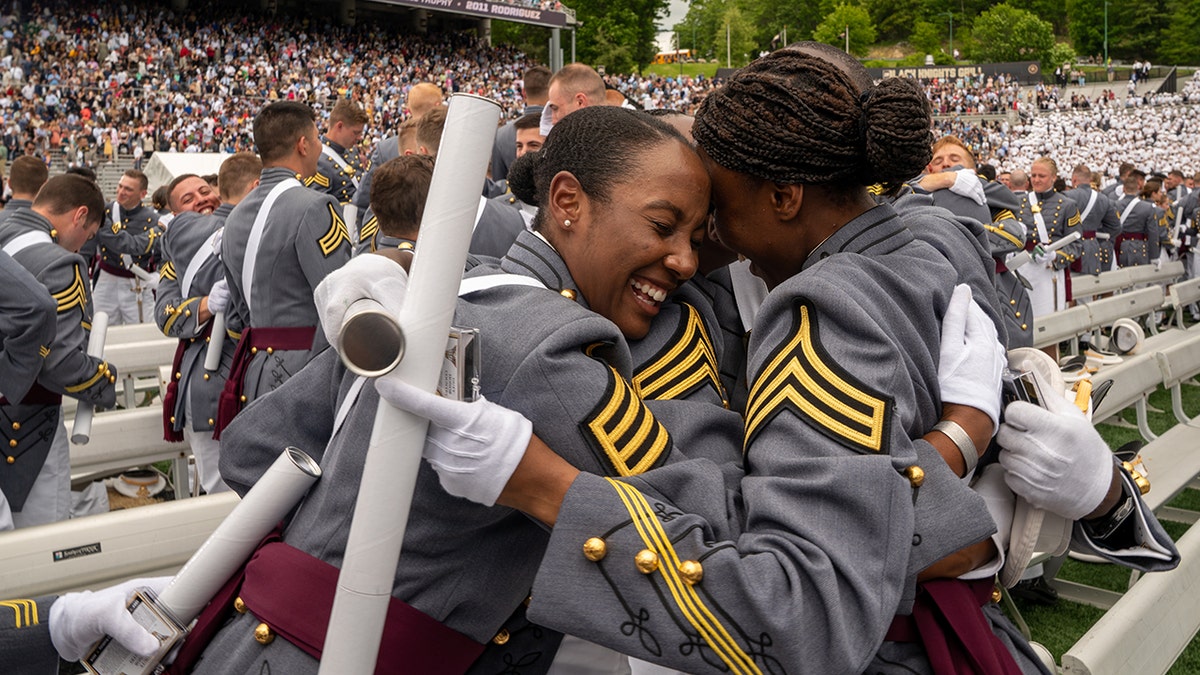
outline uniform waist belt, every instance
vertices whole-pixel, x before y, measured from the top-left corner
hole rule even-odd
[[[1018,675],[1021,670],[1006,647],[995,635],[980,608],[990,602],[995,580],[987,579],[967,582],[954,579],[941,579],[918,584],[912,615],[896,615],[885,637],[886,641],[922,643],[934,672],[940,674]]]
[[[1117,235],[1114,245],[1115,251],[1119,257],[1121,254],[1123,242],[1129,240],[1147,240],[1147,234],[1140,232],[1123,232]]]
[[[248,327],[244,330],[234,353],[230,374],[220,396],[214,432],[214,439],[220,440],[220,434],[242,408],[243,403],[241,399],[247,368],[254,354],[252,350],[272,348],[286,351],[311,349],[316,328],[312,326],[305,327]]]
[[[135,275],[131,272],[121,267],[115,266],[106,262],[101,260],[99,264],[100,269],[115,276],[126,278],[135,278]],[[154,265],[149,264],[142,267],[148,272],[154,272]]]
[[[1082,231],[1082,239],[1096,239],[1097,235],[1096,231]]]
[[[318,660],[321,655],[339,575],[337,568],[282,542],[273,542],[260,547],[247,565],[240,596],[251,612],[280,636]],[[375,673],[464,673],[484,650],[484,646],[453,630],[395,597],[389,603]]]
[[[28,393],[19,401],[11,401],[5,397],[0,396],[0,405],[39,405],[56,406],[61,405],[62,400],[62,396],[47,389],[35,382],[32,385]]]

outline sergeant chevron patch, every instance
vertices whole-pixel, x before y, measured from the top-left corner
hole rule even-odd
[[[808,302],[800,299],[793,337],[777,349],[752,385],[747,404],[745,448],[749,446],[762,426],[779,412],[789,410],[832,439],[861,452],[885,453],[889,451],[886,430],[893,408],[892,399],[872,390],[832,360],[816,340],[818,333],[816,309]]]
[[[644,400],[667,400],[683,398],[699,388],[712,385],[721,400],[727,402],[727,398],[721,384],[715,352],[710,337],[698,311],[688,303],[678,303],[683,310],[677,329],[665,347],[654,357],[646,367],[634,374],[633,383]]]
[[[177,278],[175,268],[173,262],[169,261],[160,267],[159,272],[160,276],[160,280],[176,280]]]
[[[304,183],[306,187],[310,187],[314,184],[322,188],[328,188],[330,184],[329,178],[319,173],[317,173],[305,180]]]
[[[359,244],[363,243],[372,239],[378,230],[378,224],[377,217],[373,216],[361,226],[359,234]]]
[[[669,433],[645,405],[635,389],[610,365],[608,369],[609,380],[604,397],[580,425],[587,439],[619,476],[636,475],[653,468],[665,457],[670,445]]]
[[[14,615],[13,626],[16,628],[23,628],[38,625],[40,622],[37,603],[33,600],[27,599],[13,599],[15,600],[0,601],[0,607],[5,607],[11,609]]]
[[[343,241],[349,244],[349,235],[347,227],[344,221],[337,211],[333,204],[329,204],[328,208],[331,218],[330,229],[317,241],[320,247],[324,256],[327,257],[337,250],[340,245]]]
[[[70,310],[75,307],[79,307],[82,311],[86,306],[87,302],[87,292],[80,271],[79,265],[74,266],[74,281],[64,290],[53,294],[53,297],[57,304],[57,312],[62,313]]]

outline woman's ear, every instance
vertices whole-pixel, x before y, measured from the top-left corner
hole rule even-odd
[[[797,184],[786,184],[774,183],[772,193],[772,208],[781,222],[795,219],[803,203],[804,189],[803,185]]]
[[[581,217],[585,210],[588,198],[578,180],[571,172],[561,171],[552,178],[549,188],[548,205],[550,220],[546,225],[551,229],[571,229],[572,225],[581,221]]]

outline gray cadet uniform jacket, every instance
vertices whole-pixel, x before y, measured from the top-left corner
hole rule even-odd
[[[1080,226],[1079,209],[1075,202],[1061,193],[1052,190],[1042,193],[1037,193],[1037,208],[1042,216],[1048,237],[1048,241],[1042,241],[1036,222],[1034,207],[1029,200],[1029,193],[1020,194],[1020,204],[1016,216],[1025,226],[1028,233],[1028,240],[1035,245],[1049,245],[1074,231]],[[1076,241],[1054,252],[1053,269],[1060,270],[1068,266],[1078,258],[1083,249],[1082,241]],[[1039,264],[1035,262],[1029,264]]]
[[[318,161],[317,173],[304,180],[305,185],[331,195],[341,204],[345,205],[351,202],[358,188],[358,184],[367,169],[362,164],[361,151],[350,152],[342,146],[323,137],[324,147],[337,154],[345,164],[345,168],[331,158],[323,151]]]
[[[61,417],[61,404],[52,400],[55,395],[68,395],[84,403],[106,408],[114,406],[116,370],[99,358],[87,356],[86,349],[93,311],[83,259],[54,242],[50,222],[32,210],[24,209],[11,216],[0,229],[0,249],[17,238],[32,233],[41,233],[40,240],[12,254],[13,259],[33,275],[55,300],[57,315],[56,334],[44,356],[35,391],[27,395],[24,403],[9,402],[0,406],[0,442],[4,443],[4,454],[14,460],[0,464],[0,485],[14,511],[21,510],[29,490],[49,451]]]
[[[949,471],[935,450],[919,438],[940,417],[936,375],[939,323],[958,275],[943,257],[904,228],[894,210],[884,204],[845,225],[810,256],[805,271],[773,290],[760,310],[749,343],[750,392],[745,431],[746,474],[740,489],[744,523],[732,518],[718,467],[697,459],[617,480],[582,473],[566,496],[534,586],[529,616],[535,621],[641,658],[688,672],[864,672],[895,614],[908,608],[917,571],[950,553],[984,538],[995,529],[981,499]],[[926,482],[916,493],[903,472],[917,464],[925,470]],[[914,526],[919,504],[929,499],[928,520]],[[922,269],[918,283],[910,273]]]
[[[385,138],[380,141],[371,155],[368,168],[362,175],[359,186],[353,198],[353,204],[357,207],[360,214],[365,213],[370,205],[370,193],[371,177],[375,168],[380,166],[390,160],[400,156],[398,136],[393,135]]]
[[[12,599],[2,601],[4,606],[0,608],[0,673],[41,673],[46,674],[58,672],[59,656],[52,643],[48,625],[51,606],[57,596],[48,596],[34,599]]]
[[[225,271],[220,259],[220,235],[214,234],[222,230],[226,218],[233,208],[231,204],[222,204],[209,215],[185,211],[174,218],[162,244],[163,262],[159,270],[160,280],[156,296],[155,321],[166,336],[180,339],[183,350],[178,366],[172,373],[177,389],[173,408],[168,414],[168,422],[175,431],[183,432],[185,422],[195,431],[213,431],[218,400],[232,361],[236,340],[226,336],[222,344],[223,354],[218,372],[205,372],[204,365],[211,321],[199,323],[199,305],[215,283],[223,278]],[[194,419],[184,420],[189,396]],[[186,279],[190,285],[187,290],[182,287]],[[189,278],[189,270],[195,265],[195,270]]]
[[[159,226],[159,213],[150,206],[141,205],[129,211],[119,206],[121,223],[112,223],[112,203],[108,203],[105,220],[100,227],[96,237],[99,247],[101,265],[116,270],[127,271],[121,257],[124,253],[130,255],[133,263],[148,271],[153,271],[158,251],[158,242],[164,230]]]
[[[32,206],[32,200],[19,199],[13,198],[8,201],[0,211],[0,224],[6,221],[13,213],[22,208],[28,208]]]
[[[258,250],[249,300],[243,280],[247,244],[254,222],[267,196],[275,186],[288,179],[296,180],[296,175],[284,167],[270,167],[262,172],[260,184],[228,214],[222,241],[222,260],[230,293],[230,301],[226,319],[228,328],[239,334],[244,328],[317,327],[318,319],[312,296],[313,290],[329,273],[341,267],[350,258],[351,246],[339,204],[332,196],[298,187],[286,191],[275,202],[266,221]],[[308,348],[289,350],[264,347],[251,357],[241,393],[248,401],[277,387],[306,363],[315,351]],[[317,329],[314,344],[324,347],[324,337]]]
[[[1133,195],[1119,195],[1114,204],[1121,230],[1116,242],[1117,262],[1120,267],[1148,264],[1159,257],[1160,234],[1154,205]]]
[[[459,299],[454,325],[481,329],[481,393],[491,401],[519,411],[532,420],[535,432],[573,464],[592,473],[614,475],[638,473],[677,459],[671,435],[643,401],[630,381],[633,366],[628,346],[615,324],[587,309],[564,265],[553,249],[531,233],[524,233],[499,266],[476,266],[470,276],[503,272],[538,279],[547,289],[503,284]],[[535,626],[517,626],[548,536],[544,529],[519,512],[501,507],[487,508],[445,494],[432,468],[422,463],[393,594],[448,627],[489,646],[470,672],[500,672],[507,665],[522,673],[545,672],[557,646],[558,635]],[[233,490],[245,492],[287,444],[300,447],[320,461],[324,473],[284,532],[285,542],[334,565],[340,565],[379,395],[368,381],[339,429],[334,418],[356,378],[347,374],[333,350],[326,350],[278,390],[249,406],[223,433],[220,473]],[[315,661],[281,638],[264,647],[253,640],[253,606],[248,614],[234,619],[209,646],[196,673],[257,673],[267,660],[273,672],[316,672]],[[739,446],[735,438],[721,440],[724,455],[736,460]],[[511,638],[501,646],[492,640],[503,627]],[[277,421],[283,417],[292,421],[282,435]]]
[[[1112,203],[1107,196],[1094,190],[1088,184],[1065,191],[1064,195],[1073,200],[1079,209],[1083,237],[1081,254],[1073,271],[1083,274],[1096,275],[1101,272],[1110,270],[1112,266],[1114,240],[1120,232],[1121,226]]]
[[[19,402],[26,395],[41,370],[45,353],[51,345],[56,333],[56,303],[46,290],[31,273],[5,253],[0,252],[0,395]]]

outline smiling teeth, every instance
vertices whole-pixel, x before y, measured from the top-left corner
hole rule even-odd
[[[662,303],[667,296],[666,292],[658,288],[635,281],[633,281],[632,286],[646,295],[656,302]]]

